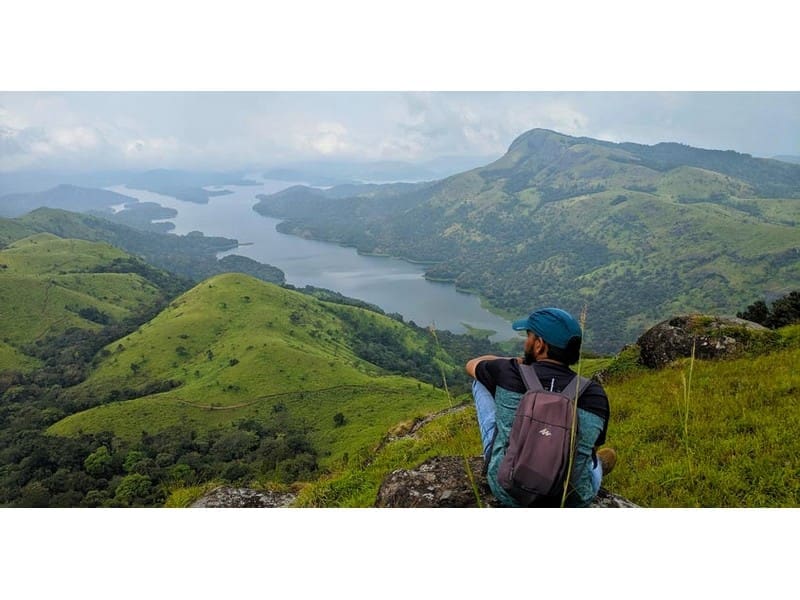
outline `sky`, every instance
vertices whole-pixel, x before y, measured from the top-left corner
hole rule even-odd
[[[611,141],[651,144],[667,141],[707,148],[745,152],[757,156],[800,155],[800,93],[794,92],[406,92],[290,92],[268,91],[234,92],[31,92],[0,92],[0,171],[7,172],[44,168],[62,170],[133,168],[235,169],[272,167],[307,160],[378,161],[385,160],[418,163],[445,156],[500,157],[518,135],[538,126],[574,136],[585,136]]]

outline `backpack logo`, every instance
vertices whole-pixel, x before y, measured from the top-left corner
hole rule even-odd
[[[548,437],[552,436],[552,434],[550,430],[546,427],[542,429],[538,431],[538,433],[543,436]]]

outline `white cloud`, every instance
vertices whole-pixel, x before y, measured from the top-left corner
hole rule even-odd
[[[101,143],[101,137],[93,128],[84,126],[64,128],[56,128],[51,132],[49,137],[54,145],[68,151],[78,151],[89,150],[98,147]]]
[[[307,135],[301,135],[300,140],[300,147],[306,146],[324,155],[329,156],[335,154],[346,154],[352,151],[352,147],[348,139],[348,131],[346,127],[339,123],[319,123],[315,131]]]

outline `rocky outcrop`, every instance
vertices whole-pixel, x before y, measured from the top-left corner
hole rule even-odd
[[[435,457],[425,462],[415,469],[393,471],[384,481],[379,490],[375,506],[391,508],[456,508],[499,507],[499,502],[492,495],[482,471],[483,461],[482,457],[472,457],[467,461],[462,457]],[[638,506],[625,499],[602,489],[591,506],[599,508],[625,508]],[[466,468],[468,463],[472,478],[472,482]]]
[[[435,457],[412,469],[398,469],[388,475],[380,487],[375,507],[398,508],[453,508],[500,507],[499,502],[494,498],[482,473],[483,457],[473,457],[466,460],[462,457]],[[192,504],[190,508],[276,508],[289,507],[297,496],[291,492],[260,491],[249,488],[222,486],[213,490]],[[602,489],[591,506],[598,508],[625,508],[638,506],[625,499]],[[466,470],[467,463],[473,478],[472,482]]]
[[[222,486],[213,490],[191,505],[190,508],[274,508],[287,507],[294,501],[296,494],[289,492],[260,491],[249,488],[239,488]]]
[[[691,356],[693,345],[696,358],[704,359],[733,358],[761,344],[767,344],[775,334],[770,330],[756,323],[738,318],[694,314],[673,317],[656,325],[643,334],[636,343],[640,349],[640,363],[650,368],[660,368],[678,359]]]
[[[492,495],[485,478],[481,474],[483,463],[482,457],[473,457],[468,460],[469,468],[474,477],[475,489],[467,473],[464,457],[435,457],[425,462],[415,469],[397,469],[387,476],[380,487],[375,505],[377,507],[439,507],[443,508],[466,507],[478,507],[478,496],[481,506],[500,506]]]

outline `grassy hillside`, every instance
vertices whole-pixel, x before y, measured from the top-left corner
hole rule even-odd
[[[293,291],[241,274],[215,277],[180,296],[187,283],[105,243],[61,238],[50,233],[30,233],[40,226],[90,235],[95,230],[85,216],[44,209],[19,220],[0,220],[0,237],[7,245],[0,252],[0,453],[0,506],[151,506],[161,504],[171,486],[218,480],[234,483],[253,480],[288,483],[316,478],[320,471],[374,447],[393,424],[440,410],[448,401],[441,388],[443,373],[455,387],[466,385],[462,366],[466,357],[495,351],[485,339],[441,332],[438,336],[388,317],[361,302],[322,289]]]
[[[493,309],[508,317],[523,315],[536,306],[558,304],[577,314],[587,306],[590,349],[613,354],[654,323],[680,312],[732,313],[756,296],[771,299],[800,286],[800,235],[800,166],[736,153],[697,149],[675,144],[616,144],[534,129],[518,138],[503,157],[489,165],[399,194],[393,189],[382,196],[376,188],[342,198],[335,189],[310,194],[297,187],[271,196],[262,196],[256,211],[285,219],[280,230],[357,246],[360,251],[393,255],[430,263],[426,276],[452,282],[460,289],[479,293]]]
[[[28,370],[37,364],[35,347],[74,328],[96,333],[105,326],[120,322],[153,309],[173,291],[166,277],[126,253],[107,244],[63,239],[51,234],[36,234],[13,243],[0,251],[0,303],[3,307],[0,317],[0,334],[4,347],[0,354],[0,370]]]
[[[617,448],[623,463],[609,478],[609,486],[638,503],[648,506],[765,507],[798,506],[800,502],[800,447],[797,443],[800,419],[796,404],[800,375],[795,366],[800,363],[800,326],[795,325],[781,329],[785,347],[766,354],[729,361],[683,361],[670,368],[654,372],[644,372],[607,386],[613,411],[611,443]]]
[[[607,443],[618,451],[619,463],[602,485],[644,507],[797,507],[800,503],[800,414],[796,409],[797,392],[800,386],[800,326],[782,328],[783,346],[765,355],[726,361],[683,361],[659,372],[634,368],[605,386],[610,398],[612,414]],[[297,506],[372,506],[382,479],[395,468],[412,468],[432,456],[480,455],[480,442],[474,409],[470,407],[432,420],[412,436],[387,443],[379,452],[360,455],[334,473],[305,488],[298,497]],[[581,367],[588,374],[608,364],[604,361],[588,361]]]
[[[448,403],[444,394],[430,384],[392,375],[358,357],[358,349],[348,345],[350,320],[362,321],[386,335],[399,337],[411,350],[428,348],[427,341],[400,323],[362,309],[331,304],[238,274],[228,274],[209,279],[173,301],[167,309],[135,332],[106,346],[92,375],[66,394],[75,402],[99,401],[105,404],[70,416],[49,427],[50,434],[69,435],[107,430],[124,439],[135,440],[145,431],[152,435],[172,427],[191,429],[201,436],[217,428],[252,419],[267,423],[281,417],[301,425],[319,452],[322,465],[376,442],[393,423],[440,409]],[[452,371],[452,361],[440,350],[440,357],[430,356],[431,361],[441,360]],[[154,386],[164,393],[141,394]]]

